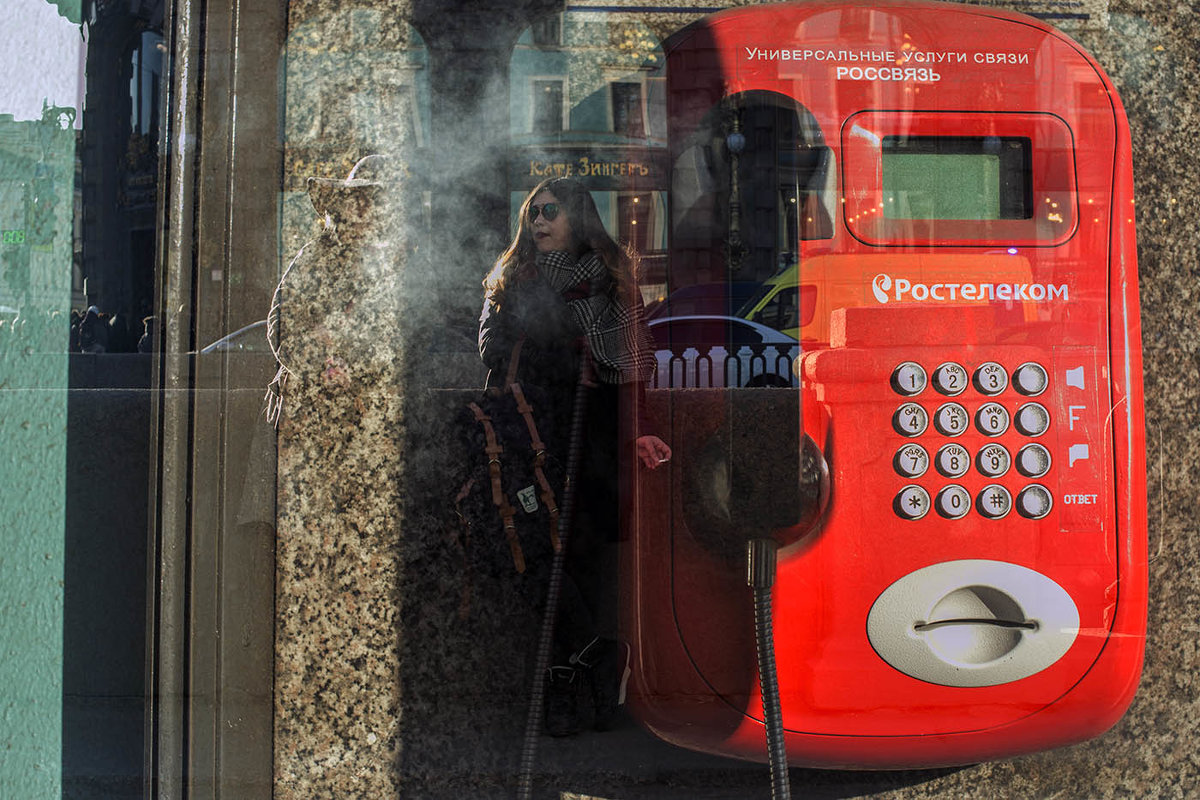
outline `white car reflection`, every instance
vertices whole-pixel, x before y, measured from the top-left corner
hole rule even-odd
[[[261,320],[245,326],[211,343],[200,350],[202,354],[237,352],[271,353],[266,333],[267,320]]]
[[[649,385],[653,388],[714,388],[771,386],[778,387],[799,386],[791,367],[800,355],[800,345],[796,339],[759,323],[735,317],[711,315],[695,315],[650,320],[648,324],[655,343],[656,371]]]

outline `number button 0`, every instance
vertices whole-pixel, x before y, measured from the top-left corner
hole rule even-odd
[[[937,367],[933,375],[933,386],[940,393],[949,396],[956,396],[964,391],[968,382],[968,377],[965,368],[954,362],[945,362]]]
[[[978,392],[988,396],[995,396],[1001,394],[1008,386],[1008,376],[1003,366],[995,362],[987,362],[977,367],[972,380]]]
[[[957,444],[948,444],[938,449],[936,457],[936,468],[943,475],[950,478],[956,478],[962,476],[969,470],[971,463],[970,453],[961,445]]]
[[[929,468],[930,458],[927,452],[922,446],[915,444],[903,446],[896,454],[893,461],[895,471],[900,475],[907,478],[917,478],[924,474]]]
[[[971,496],[963,487],[952,484],[942,489],[936,497],[935,506],[940,515],[949,519],[960,519],[968,513],[971,507]]]
[[[914,396],[921,393],[927,385],[927,376],[925,371],[920,365],[910,361],[903,363],[896,367],[891,376],[891,384],[895,392],[904,396]]]
[[[902,405],[893,416],[893,427],[899,434],[909,437],[919,436],[926,431],[929,422],[927,412],[919,404],[909,402]]]

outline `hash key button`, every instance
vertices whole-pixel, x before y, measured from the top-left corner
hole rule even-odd
[[[1008,490],[1002,486],[993,484],[985,487],[978,495],[976,499],[976,507],[981,515],[990,519],[1000,519],[1007,515],[1012,507],[1012,498]]]

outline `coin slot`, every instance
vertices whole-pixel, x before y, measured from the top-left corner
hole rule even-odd
[[[1029,677],[1057,663],[1068,651],[1079,635],[1079,613],[1072,598],[1054,579],[1017,564],[988,560],[960,560],[931,564],[900,577],[877,597],[867,617],[867,634],[873,648],[882,659],[897,670],[916,679],[947,686],[970,687],[996,686]]]
[[[918,634],[924,634],[929,648],[943,660],[954,663],[979,665],[1004,657],[1020,644],[1023,630],[1037,630],[1037,624],[1026,619],[1020,606],[1013,598],[993,587],[975,585],[954,590],[941,599],[931,611],[932,621],[921,621],[913,626]]]

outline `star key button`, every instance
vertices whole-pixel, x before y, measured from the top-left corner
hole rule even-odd
[[[930,496],[924,488],[916,485],[910,485],[904,487],[897,495],[893,505],[897,514],[904,519],[913,520],[920,519],[926,515],[930,508]]]

